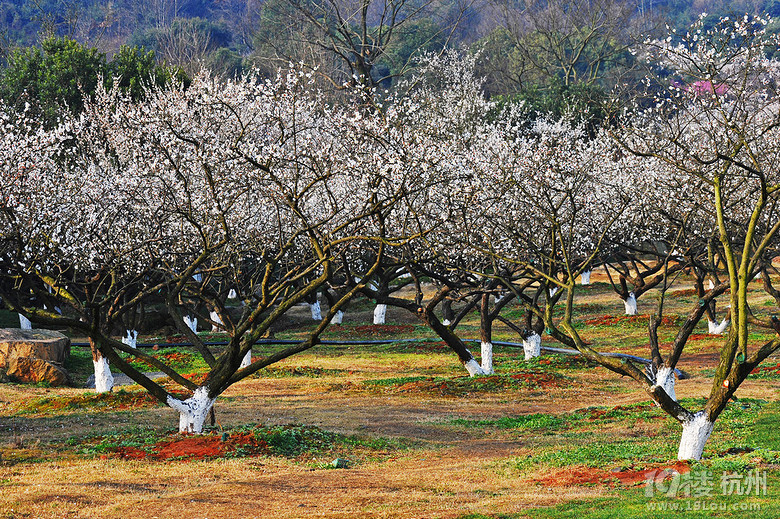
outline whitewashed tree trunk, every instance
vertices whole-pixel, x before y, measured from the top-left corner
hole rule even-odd
[[[485,374],[494,374],[493,363],[493,346],[492,342],[486,341],[481,341],[481,367]]]
[[[330,324],[339,325],[341,325],[343,321],[344,312],[340,310],[338,310],[333,316],[331,319]]]
[[[321,307],[319,301],[314,301],[316,302],[309,304],[310,308],[312,320],[319,321],[323,320],[322,319]]]
[[[240,365],[240,368],[244,368],[249,366],[252,362],[252,354],[251,347],[250,349],[243,358]]]
[[[728,329],[730,325],[730,319],[724,319],[719,325],[717,322],[709,321],[708,319],[708,333],[715,335],[721,335],[725,333]]]
[[[122,337],[122,342],[132,348],[137,348],[137,344],[138,330],[126,330],[127,335],[123,339]]]
[[[197,317],[194,317],[188,315],[183,317],[184,322],[193,333],[197,333],[197,325],[198,321]]]
[[[32,326],[31,321],[21,314],[17,314],[19,315],[20,327],[22,329],[28,329],[26,330],[32,329]]]
[[[373,324],[377,325],[381,325],[385,324],[386,320],[387,304],[377,304],[374,310]]]
[[[581,285],[588,285],[592,282],[590,281],[591,277],[591,272],[592,271],[588,270],[581,273]]]
[[[638,311],[637,299],[634,292],[629,292],[627,299],[624,302],[625,311],[625,315],[637,315]]]
[[[97,361],[93,359],[93,361],[95,380],[95,389],[96,393],[102,393],[111,392],[114,382],[114,378],[111,372],[108,360],[107,358],[100,356]]]
[[[695,414],[693,418],[683,423],[683,430],[678,452],[678,460],[701,460],[704,447],[712,432],[715,423],[708,420],[705,411],[701,411]]]
[[[534,333],[528,337],[523,339],[523,348],[525,356],[525,361],[533,358],[539,357],[541,353],[541,337],[538,333]]]
[[[228,296],[228,299],[237,299],[238,295],[235,289],[230,289]]]
[[[671,399],[676,401],[675,384],[675,376],[674,369],[669,367],[661,367],[656,374],[656,385],[661,387]]]
[[[477,362],[473,359],[463,364],[468,372],[471,377],[478,375],[485,375],[487,374]]]
[[[205,422],[216,399],[209,398],[208,393],[208,387],[203,386],[197,389],[191,397],[184,401],[168,396],[167,403],[170,407],[180,412],[179,432],[183,432],[198,434],[202,433]]]
[[[223,323],[217,311],[210,311],[210,318],[213,322],[211,332],[217,332],[223,330],[223,327],[221,326]]]

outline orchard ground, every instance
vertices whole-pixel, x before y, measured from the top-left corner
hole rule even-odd
[[[717,424],[700,463],[677,463],[680,426],[652,405],[635,383],[572,356],[550,355],[524,362],[522,349],[496,347],[494,376],[469,379],[454,354],[437,341],[361,346],[322,346],[264,370],[230,388],[216,403],[216,424],[202,437],[176,435],[177,413],[152,401],[137,385],[115,390],[112,395],[96,395],[88,390],[2,384],[0,390],[0,518],[81,518],[386,517],[390,518],[639,517],[779,517],[780,511],[780,358],[772,357],[742,387]],[[600,350],[647,356],[647,314],[656,307],[653,292],[639,300],[640,317],[622,317],[623,303],[596,274],[577,299],[579,331]],[[333,327],[323,339],[423,338],[430,334],[402,311],[389,310],[387,327],[369,325],[373,309],[366,303],[351,306],[341,327]],[[693,376],[677,383],[678,399],[701,399],[709,390],[719,337],[706,335],[706,320],[690,341],[679,367]],[[697,302],[686,280],[666,301],[670,324]],[[767,491],[737,494],[735,487],[721,487],[724,477],[746,481],[758,474]],[[92,368],[88,351],[75,349],[69,368],[82,384]],[[189,349],[177,348],[156,351],[192,368],[193,377],[203,367]],[[671,488],[672,481],[700,481],[702,473],[711,475],[709,496]],[[477,315],[458,328],[463,338],[479,338]],[[493,340],[520,341],[509,330],[496,326]],[[666,468],[692,476],[666,480],[653,478]],[[754,307],[769,306],[756,283]],[[662,327],[661,340],[668,343],[676,328]],[[276,335],[295,338],[303,326]],[[545,336],[543,345],[560,347]],[[300,308],[301,323],[309,310]]]

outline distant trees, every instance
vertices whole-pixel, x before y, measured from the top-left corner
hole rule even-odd
[[[122,47],[110,62],[104,54],[95,49],[68,38],[50,37],[41,42],[41,46],[14,50],[9,57],[7,66],[0,74],[0,99],[7,106],[21,113],[27,111],[29,116],[42,118],[46,125],[53,125],[65,111],[75,114],[83,110],[85,100],[94,95],[101,82],[109,88],[115,83],[120,90],[128,91],[133,99],[138,100],[143,96],[144,88],[153,85],[161,86],[172,81],[188,81],[179,70],[161,66],[156,62],[154,53],[135,47]]]

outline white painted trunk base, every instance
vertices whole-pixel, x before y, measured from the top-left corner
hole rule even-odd
[[[377,304],[374,310],[373,324],[377,325],[381,325],[385,324],[386,320],[387,304]]]
[[[590,282],[591,276],[591,271],[589,270],[587,271],[582,272],[581,277],[581,285],[590,285],[591,281]]]
[[[338,310],[333,316],[331,319],[330,324],[339,325],[343,323],[344,312],[340,310]]]
[[[126,330],[127,335],[122,339],[122,343],[123,343],[132,348],[137,348],[137,344],[138,330]]]
[[[208,397],[208,387],[200,387],[194,392],[193,396],[184,401],[168,396],[167,403],[170,407],[180,412],[179,432],[183,432],[198,434],[202,433],[204,424],[215,401],[216,400]]]
[[[210,319],[216,324],[212,324],[212,328],[211,331],[213,332],[217,332],[223,330],[223,327],[221,326],[223,323],[217,311],[211,311],[210,314]]]
[[[492,342],[486,341],[481,341],[481,367],[485,374],[494,374],[493,363],[493,346]]]
[[[113,387],[114,379],[110,369],[108,359],[101,357],[98,361],[93,360],[95,379],[95,389],[96,393],[102,393],[111,392]]]
[[[21,314],[17,314],[19,315],[20,327],[22,329],[28,329],[26,330],[32,329],[32,326],[31,321]]]
[[[725,319],[719,324],[712,321],[708,321],[708,334],[720,335],[724,334],[728,329],[730,325],[730,319]]]
[[[198,321],[197,317],[193,317],[188,315],[183,317],[183,319],[188,328],[194,333],[197,333],[197,325]]]
[[[534,333],[527,338],[523,340],[523,348],[525,356],[525,361],[533,358],[539,357],[541,353],[541,335]]]
[[[319,301],[317,301],[314,303],[309,304],[312,320],[319,321],[323,320],[322,319],[321,307]]]
[[[486,375],[486,374],[480,365],[473,358],[471,360],[464,364],[464,366],[468,372],[471,377],[478,375]]]
[[[252,362],[252,353],[251,349],[250,349],[243,358],[240,365],[240,368],[244,368],[249,366]]]
[[[683,423],[683,429],[678,452],[678,460],[701,460],[704,447],[712,432],[715,423],[708,420],[704,411],[700,411],[694,415],[693,419]]]
[[[663,367],[658,370],[655,383],[663,389],[670,398],[676,401],[675,386],[675,374],[673,369],[668,367]]]
[[[628,298],[623,301],[625,309],[625,315],[637,315],[638,311],[637,299],[636,298],[634,292],[629,292]]]

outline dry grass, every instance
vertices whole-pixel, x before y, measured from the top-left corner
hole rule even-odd
[[[337,371],[316,377],[253,378],[232,386],[217,403],[218,426],[227,429],[249,423],[314,425],[338,433],[404,438],[416,443],[414,448],[385,452],[345,470],[321,468],[329,459],[288,459],[276,456],[202,461],[121,460],[114,457],[86,456],[64,446],[66,439],[138,426],[170,429],[178,419],[172,410],[160,407],[113,413],[81,411],[19,416],[12,410],[21,403],[49,395],[80,395],[84,390],[4,385],[0,401],[0,518],[226,518],[249,517],[275,518],[320,517],[413,518],[432,517],[453,518],[472,513],[523,515],[528,509],[618,493],[605,485],[545,487],[531,483],[532,478],[555,471],[545,467],[520,468],[512,461],[561,444],[577,445],[577,432],[523,431],[452,425],[453,418],[479,420],[538,413],[558,415],[590,406],[619,406],[647,401],[632,381],[620,378],[598,367],[566,370],[567,383],[555,388],[481,392],[465,396],[443,396],[438,394],[333,390],[337,384],[409,376],[461,376],[464,372],[450,353],[401,353],[355,349],[312,351],[289,360],[279,366],[308,366]],[[696,342],[691,357],[684,357],[680,367],[698,376],[677,385],[678,397],[701,397],[709,391],[709,380],[702,375],[715,364],[716,340]],[[582,435],[599,435],[606,443],[620,438],[669,437],[676,444],[678,432],[650,420],[581,426]],[[613,328],[589,327],[582,333],[589,339],[639,355],[647,356],[642,326]],[[583,319],[622,313],[622,304],[605,286],[589,288],[579,303],[587,305]],[[748,380],[740,390],[739,397],[778,400],[779,380]],[[649,312],[654,303],[652,294],[640,300],[640,312]],[[510,356],[517,362],[518,351],[498,351],[498,363]],[[497,327],[496,334],[511,338],[510,331]],[[683,312],[673,304],[669,313]],[[592,281],[602,281],[595,272]]]

